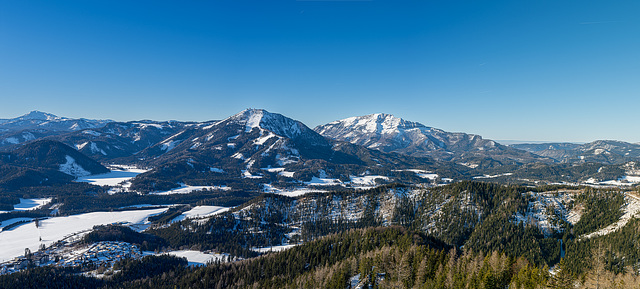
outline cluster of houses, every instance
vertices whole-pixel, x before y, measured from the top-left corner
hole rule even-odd
[[[99,267],[112,267],[115,262],[127,258],[140,258],[142,254],[139,248],[135,245],[126,242],[114,241],[103,241],[92,244],[85,250],[76,251],[76,252],[59,261],[56,265],[64,267],[77,267],[75,266],[88,267],[94,266]]]
[[[127,258],[138,258],[142,257],[142,252],[137,246],[126,242],[112,241],[104,241],[91,244],[89,247],[83,249],[64,246],[53,246],[49,248],[41,248],[41,250],[32,253],[29,249],[25,249],[25,255],[17,257],[13,260],[0,264],[0,275],[13,273],[27,268],[50,265],[64,267],[73,267],[96,268],[101,267],[110,268],[118,261]]]

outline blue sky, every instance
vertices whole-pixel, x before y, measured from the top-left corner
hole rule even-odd
[[[598,139],[615,139],[640,143],[638,108],[640,101],[640,1],[229,1],[198,0],[180,1],[48,1],[8,0],[0,1],[0,118],[14,117],[36,109],[67,117],[108,118],[116,120],[167,119],[204,121],[224,118],[245,108],[264,108],[302,121],[311,127],[346,117],[383,112],[445,130],[472,133],[499,140],[562,141],[586,142]]]

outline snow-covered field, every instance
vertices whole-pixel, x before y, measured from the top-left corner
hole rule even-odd
[[[314,176],[311,181],[307,182],[305,182],[306,185],[317,186],[326,186],[337,185],[341,185],[342,183],[340,180],[331,178],[319,178]]]
[[[611,180],[603,181],[599,182],[593,178],[588,179],[585,183],[591,185],[613,186],[619,186],[617,187],[627,186],[631,186],[640,183],[640,176],[624,176],[616,180]]]
[[[225,262],[229,260],[230,256],[227,254],[209,254],[198,251],[188,250],[182,250],[178,251],[172,251],[161,254],[167,254],[179,257],[185,257],[188,261],[190,266],[204,266],[209,262],[213,262],[218,261]]]
[[[172,222],[177,222],[186,219],[202,217],[206,217],[213,216],[227,211],[231,208],[226,207],[214,206],[197,206],[184,213],[172,220]]]
[[[20,203],[15,205],[14,206],[14,210],[11,211],[22,211],[33,210],[38,209],[47,204],[51,202],[51,198],[42,198],[24,199],[20,198]],[[0,214],[10,212],[8,211],[0,211]]]
[[[131,168],[124,170],[112,170],[111,172],[103,174],[93,175],[81,177],[76,180],[76,182],[85,182],[90,183],[95,185],[106,186],[115,186],[119,184],[123,183],[136,176],[147,171],[147,170]]]
[[[211,190],[229,190],[232,188],[225,186],[194,186],[184,185],[184,184],[179,188],[173,189],[168,191],[151,193],[152,194],[160,195],[181,194],[188,194],[195,191],[206,190],[204,189]]]
[[[96,225],[100,225],[116,223],[139,224],[147,223],[148,216],[159,214],[168,209],[163,208],[162,209],[144,210],[138,210],[115,212],[97,212],[61,217],[55,217],[39,221],[39,226],[35,227],[35,222],[28,223],[6,231],[0,232],[0,263],[24,254],[25,247],[33,251],[38,251],[40,244],[49,245],[75,233],[92,229]]]
[[[372,176],[350,176],[351,183],[355,185],[366,186],[376,186],[376,180],[379,179],[386,181],[390,179],[389,178],[384,176],[378,176],[374,175]]]
[[[22,221],[28,221],[33,220],[33,218],[21,217],[19,218],[14,218],[0,222],[0,228],[4,228],[6,226]]]
[[[14,206],[14,211],[21,211],[34,210],[40,208],[45,205],[51,202],[51,198],[44,198],[24,199],[20,198],[20,203],[15,205]]]

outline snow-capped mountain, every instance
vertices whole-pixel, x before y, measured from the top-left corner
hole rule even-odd
[[[33,111],[17,118],[9,119],[4,119],[0,120],[0,147],[18,144],[48,136],[79,130],[101,127],[112,121],[108,120],[74,119],[63,117],[59,117],[53,114],[37,111]]]
[[[148,177],[147,183],[156,185],[159,181],[178,176],[186,176],[186,171],[192,171],[193,175],[200,174],[199,179],[226,178],[252,180],[256,182],[291,181],[295,179],[307,181],[316,176],[324,175],[336,178],[340,177],[347,178],[351,174],[373,167],[377,169],[386,168],[390,171],[397,168],[423,168],[434,164],[430,159],[419,159],[387,154],[347,143],[332,141],[322,136],[302,123],[279,114],[260,109],[248,109],[218,122],[195,124],[138,153],[135,157],[157,168],[134,181],[134,186]],[[171,170],[172,174],[168,176],[166,170]]]
[[[543,159],[529,153],[502,145],[494,141],[484,139],[478,135],[447,132],[440,129],[429,127],[416,122],[407,121],[389,114],[378,113],[364,116],[347,118],[316,127],[314,130],[326,137],[341,141],[346,141],[351,143],[386,152],[394,152],[412,156],[430,156],[439,160],[454,161],[470,167],[477,167],[482,160],[486,158],[502,161],[521,163]]]

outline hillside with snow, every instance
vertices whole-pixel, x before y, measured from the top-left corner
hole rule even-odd
[[[386,152],[393,152],[413,156],[429,156],[439,160],[452,161],[473,168],[484,165],[487,159],[493,159],[506,164],[538,161],[547,162],[547,159],[519,150],[504,146],[494,141],[484,139],[478,135],[448,132],[435,128],[426,126],[420,123],[408,121],[389,114],[378,113],[364,116],[346,118],[316,127],[314,130],[324,136],[335,140],[347,142]]]

